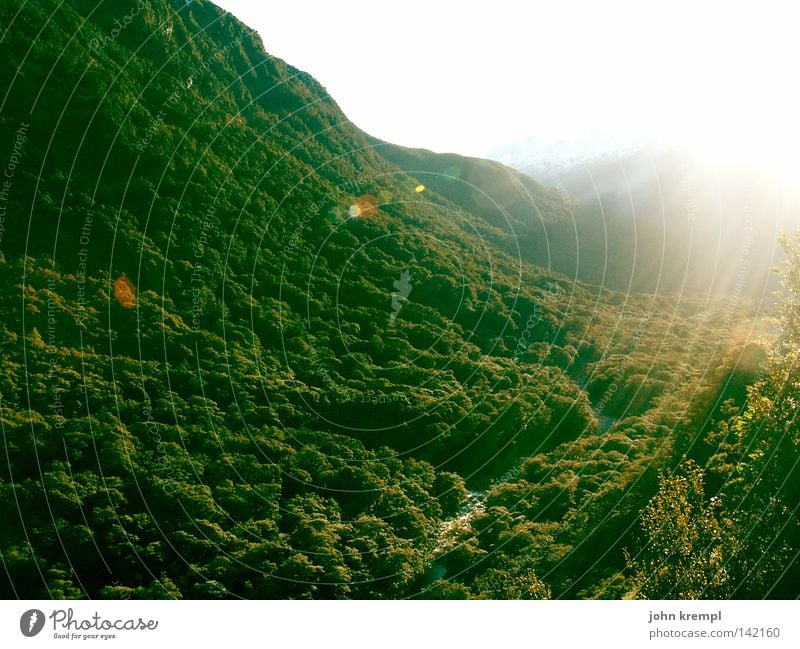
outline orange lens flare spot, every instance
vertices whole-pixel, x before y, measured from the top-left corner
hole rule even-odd
[[[349,207],[348,214],[352,217],[369,217],[374,216],[377,212],[378,201],[374,196],[367,194],[359,197],[355,200],[354,204]]]
[[[118,278],[114,284],[114,293],[117,300],[122,307],[127,308],[134,308],[136,305],[136,291],[135,287],[131,281],[123,275]]]

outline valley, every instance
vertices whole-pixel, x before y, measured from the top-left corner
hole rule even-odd
[[[8,61],[1,71],[0,133],[30,124],[7,194],[0,251],[0,364],[0,414],[5,456],[0,469],[0,592],[5,598],[102,599],[457,599],[797,597],[797,432],[793,397],[797,350],[798,243],[785,238],[783,280],[754,262],[743,268],[755,283],[708,288],[708,256],[701,252],[697,269],[655,235],[665,219],[631,237],[631,215],[616,202],[603,221],[579,179],[565,192],[497,162],[388,144],[359,130],[314,77],[269,54],[258,34],[212,3],[157,0],[142,4],[112,39],[114,24],[130,9],[111,2],[42,0],[0,7]],[[746,243],[731,230],[721,263],[741,267]],[[637,193],[650,211],[652,194],[645,180]],[[766,285],[784,288],[778,299],[767,298]]]

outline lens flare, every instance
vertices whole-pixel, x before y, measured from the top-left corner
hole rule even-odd
[[[114,289],[114,293],[117,300],[122,307],[127,308],[134,308],[136,305],[135,287],[131,281],[123,275],[115,280]]]
[[[348,210],[350,217],[355,218],[360,216],[365,217],[369,217],[374,216],[377,212],[378,200],[373,196],[368,194],[358,197],[355,201],[355,203],[350,206]]]

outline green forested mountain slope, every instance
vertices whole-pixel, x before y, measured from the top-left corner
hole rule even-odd
[[[579,240],[575,224],[575,203],[567,194],[541,185],[528,176],[493,161],[467,157],[454,154],[440,154],[421,149],[410,149],[373,139],[376,151],[408,173],[417,177],[440,196],[467,211],[480,217],[497,228],[491,241],[514,256],[575,279],[581,271],[579,264],[580,254],[596,256],[601,252],[599,241]],[[604,284],[602,269],[590,276],[584,270],[580,278],[593,280],[594,284]]]
[[[619,596],[636,590],[623,550],[636,542],[636,517],[659,488],[658,476],[701,448],[729,396],[741,406],[758,363],[743,370],[738,362],[751,337],[750,312],[736,302],[613,293],[530,264],[518,251],[512,221],[492,218],[483,204],[464,200],[422,168],[417,175],[350,123],[315,80],[265,53],[258,37],[210,2],[39,2],[0,6],[4,53],[0,126],[14,166],[3,193],[0,419],[7,461],[0,463],[0,593],[7,597],[444,597]],[[554,192],[530,184],[528,190],[551,224],[569,211]],[[512,197],[504,211],[519,219]]]

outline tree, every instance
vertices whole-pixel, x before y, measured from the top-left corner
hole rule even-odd
[[[729,469],[724,478],[729,501],[735,507],[734,516],[739,549],[731,564],[731,572],[737,576],[735,591],[736,597],[797,597],[800,569],[796,560],[800,551],[800,521],[798,517],[798,500],[800,496],[800,429],[798,422],[800,375],[800,232],[791,238],[785,236],[780,239],[788,258],[779,270],[782,286],[778,294],[779,304],[774,322],[780,336],[769,349],[766,370],[762,379],[749,388],[747,408],[742,416],[734,416],[720,431],[726,437],[716,456],[710,460],[718,470]]]
[[[719,497],[706,500],[703,485],[704,471],[690,460],[673,476],[662,476],[659,491],[643,512],[641,522],[645,538],[643,548],[633,557],[627,552],[628,568],[634,573],[635,595],[643,599],[685,599],[725,597],[730,591],[730,583],[725,561],[732,552],[730,522],[720,515],[721,503]]]

